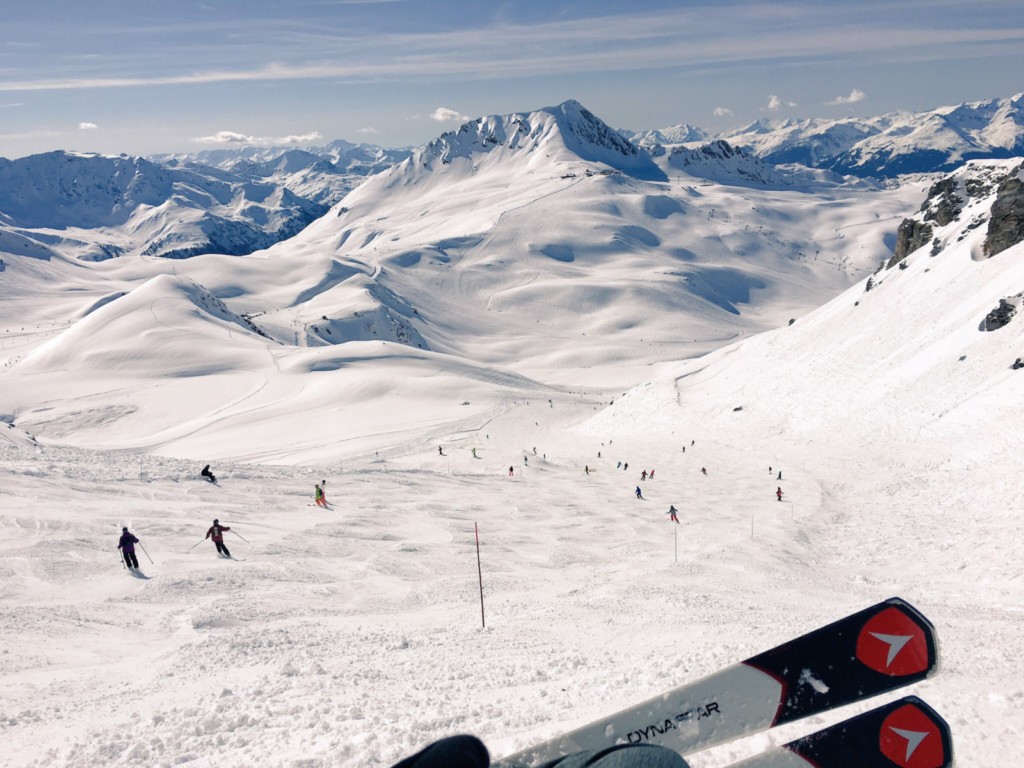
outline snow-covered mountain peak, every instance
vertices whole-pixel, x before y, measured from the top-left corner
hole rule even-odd
[[[484,155],[499,157],[517,156],[532,161],[539,155],[553,162],[577,162],[581,160],[602,165],[639,178],[663,180],[664,176],[646,153],[575,100],[568,100],[558,105],[529,112],[487,116],[465,123],[455,131],[445,133],[416,152],[409,162],[414,166],[433,167],[436,162],[447,165],[461,158],[477,160]]]

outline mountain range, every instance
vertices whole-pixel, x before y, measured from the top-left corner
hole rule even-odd
[[[1006,158],[1024,155],[1024,92],[1011,97],[974,102],[922,112],[895,112],[872,118],[781,120],[761,119],[749,125],[713,136],[685,124],[672,128],[628,134],[634,140],[645,146],[705,142],[713,138],[723,140],[773,165],[793,163],[855,176],[888,179],[904,174],[948,172],[971,159]]]
[[[146,158],[106,157],[58,151],[11,161],[0,159],[0,235],[11,252],[44,256],[56,252],[83,260],[102,260],[124,254],[180,259],[204,253],[247,254],[293,236],[366,179],[412,156],[411,148],[390,149],[338,140],[319,147],[236,147]],[[1005,158],[1024,153],[1022,94],[1011,98],[972,103],[920,113],[895,113],[872,119],[762,121],[715,137],[689,124],[640,132],[614,131],[597,118],[589,126],[604,133],[598,138],[581,133],[580,156],[593,160],[586,147],[615,144],[632,159],[632,175],[643,178],[642,165],[652,179],[676,169],[689,175],[720,182],[779,187],[810,180],[840,183],[844,176],[885,181],[902,174],[946,172],[973,158]],[[656,170],[660,158],[668,156],[667,167]],[[469,122],[461,130],[475,130]]]

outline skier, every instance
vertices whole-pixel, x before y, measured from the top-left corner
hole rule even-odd
[[[475,460],[476,459],[478,458],[475,447],[473,447],[472,450],[472,456]]]
[[[679,520],[677,516],[677,509],[671,504],[667,514],[670,516],[670,521],[674,522],[678,524]]]
[[[514,467],[510,465],[508,474],[510,478],[514,476]]]
[[[689,764],[673,750],[657,745],[640,743],[636,744],[620,744],[597,751],[575,752],[546,765],[585,766],[592,768],[688,768]],[[488,768],[491,764],[489,752],[484,744],[477,737],[470,735],[454,735],[435,741],[419,752],[402,760],[391,768],[430,768],[436,766],[456,766],[460,768]]]
[[[201,476],[207,480],[212,483],[216,483],[217,481],[214,475],[210,470],[210,466],[208,463],[201,472]]]
[[[585,465],[585,474],[588,475],[589,475],[589,466],[587,465]]]
[[[769,466],[769,474],[772,474],[773,472],[773,470],[771,466]]]
[[[654,470],[652,469],[648,474],[648,478],[651,479],[653,479],[654,475]]]
[[[701,469],[701,473],[706,476],[708,475],[707,471],[705,467],[702,467]]]
[[[628,462],[626,462],[625,464],[624,462],[623,469],[624,471],[628,471]]]
[[[647,479],[647,474],[646,470],[643,470],[641,474],[641,480],[644,481]]]
[[[318,507],[327,508],[327,504],[325,494],[321,485],[317,484],[315,487],[315,503]]]
[[[444,456],[443,450],[441,446],[438,446],[439,455]]]
[[[776,493],[777,497],[777,501],[781,502],[782,500],[783,493],[780,486],[779,488],[778,486]]]
[[[616,469],[622,468],[621,467],[623,462],[619,461],[617,463]]]
[[[217,551],[225,557],[230,558],[231,554],[227,548],[223,543],[223,532],[231,530],[229,527],[220,525],[218,520],[214,518],[213,524],[208,531],[205,538],[211,538],[215,544]]]
[[[637,499],[643,499],[643,498],[640,486],[637,486],[635,490],[635,494]]]
[[[528,466],[528,457],[524,455],[524,465],[527,466]]]
[[[127,527],[123,527],[118,546],[122,553],[125,563],[128,568],[138,569],[139,565],[133,546],[140,542],[134,535],[130,533]]]
[[[781,469],[778,473],[777,478],[777,480],[782,480],[782,474]]]

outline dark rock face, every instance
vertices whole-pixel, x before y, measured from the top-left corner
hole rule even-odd
[[[996,330],[1005,326],[1010,322],[1016,313],[1016,308],[1014,304],[1004,299],[1000,299],[999,306],[988,313],[985,319],[984,328],[987,331],[991,331]]]
[[[898,229],[894,255],[887,264],[887,268],[894,266],[915,250],[926,245],[931,241],[933,230],[929,224],[911,219],[904,219]]]
[[[1024,182],[1021,178],[1024,164],[999,185],[996,200],[993,205],[984,247],[985,254],[990,257],[1024,240]]]
[[[925,220],[934,221],[940,226],[945,226],[958,218],[963,208],[963,200],[957,193],[957,181],[952,177],[947,177],[935,183],[930,189],[926,200],[922,205],[921,209],[925,214]]]

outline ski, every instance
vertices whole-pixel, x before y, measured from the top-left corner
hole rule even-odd
[[[855,717],[731,765],[727,768],[894,768],[948,768],[953,762],[952,738],[948,724],[930,707],[917,697],[909,696]]]
[[[685,755],[750,734],[903,687],[928,677],[937,667],[937,646],[933,626],[921,613],[900,598],[891,598],[691,683],[685,684],[654,698],[499,760],[495,768],[529,767],[578,751],[595,750],[622,743],[660,744]]]

